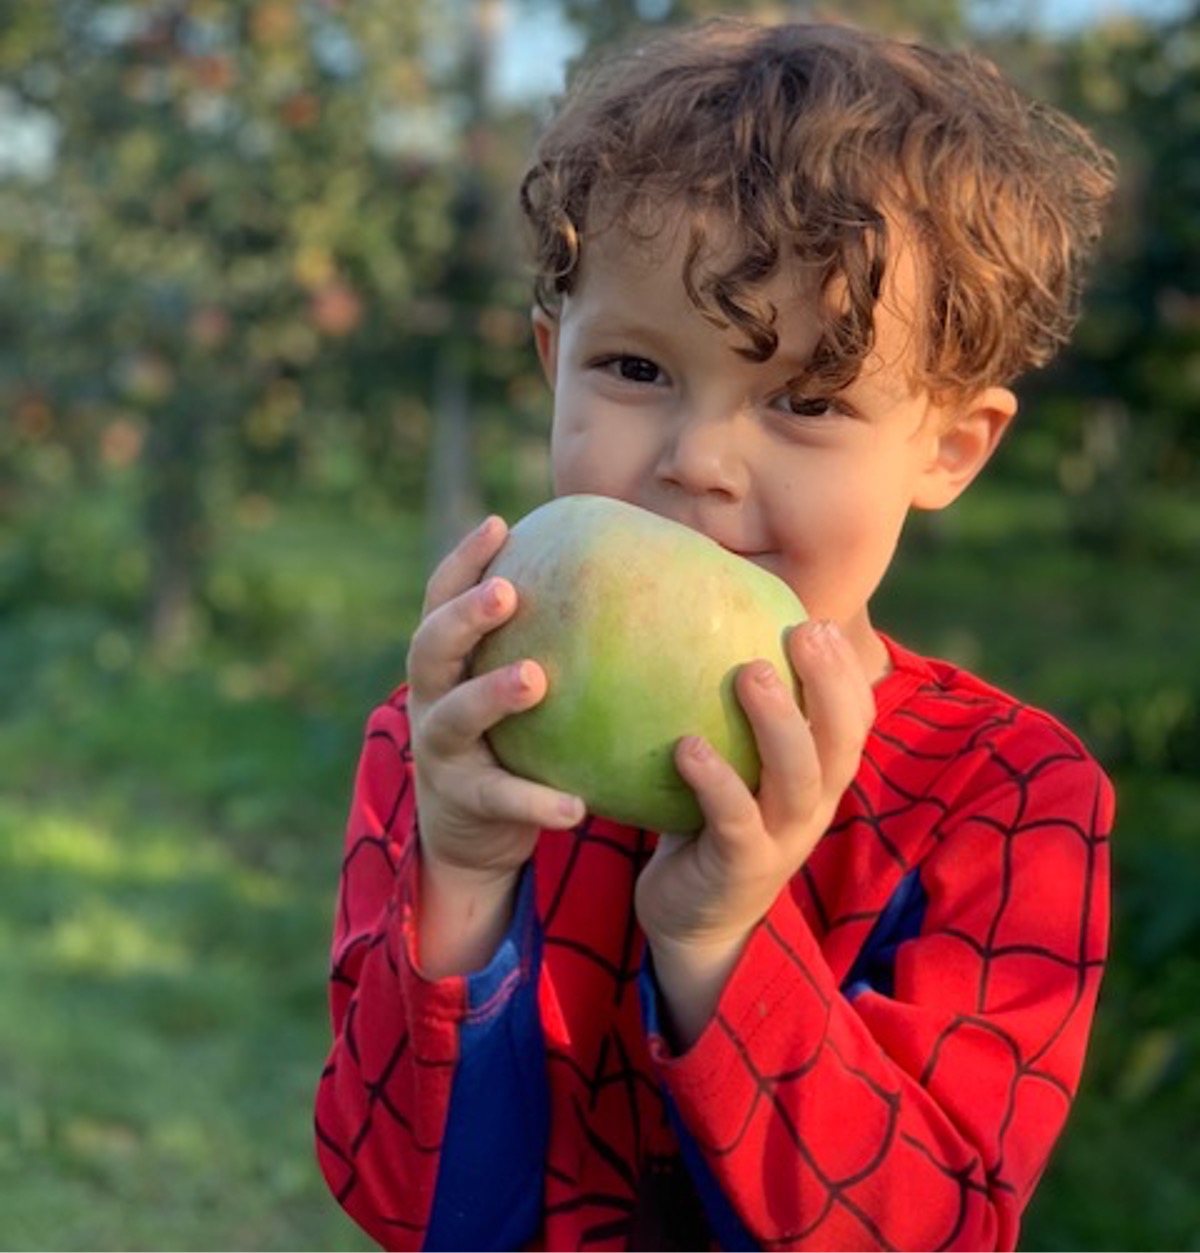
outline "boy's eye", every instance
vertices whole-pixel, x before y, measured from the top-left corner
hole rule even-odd
[[[650,384],[660,381],[661,371],[655,363],[647,359],[635,356],[622,355],[612,358],[605,364],[623,380],[643,384]]]
[[[828,416],[836,410],[836,403],[831,397],[817,396],[807,396],[800,394],[784,394],[779,401],[780,407],[793,416],[805,418],[819,418]]]

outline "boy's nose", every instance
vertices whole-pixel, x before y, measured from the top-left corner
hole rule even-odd
[[[691,494],[738,499],[745,493],[748,471],[745,462],[744,432],[736,414],[715,416],[684,415],[676,420],[661,449],[657,470],[660,481]]]

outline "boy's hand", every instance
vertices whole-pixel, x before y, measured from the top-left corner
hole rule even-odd
[[[854,778],[875,713],[874,694],[859,661],[839,630],[829,622],[809,622],[794,630],[787,641],[790,658],[803,685],[807,719],[789,689],[767,662],[751,662],[736,675],[736,691],[756,736],[763,767],[757,796],[753,795],[730,766],[705,743],[691,737],[680,743],[675,760],[682,776],[695,791],[707,821],[696,838],[663,835],[635,890],[638,916],[653,951],[657,979],[670,1008],[678,1044],[687,1048],[703,1029],[750,932],[805,861],[831,821],[843,793]]]
[[[511,618],[518,598],[507,579],[479,580],[508,535],[502,519],[492,517],[463,540],[439,565],[428,582],[421,623],[413,637],[408,655],[409,709],[422,856],[421,929],[422,964],[428,974],[451,973],[486,961],[503,931],[517,874],[531,854],[540,828],[565,829],[582,820],[585,810],[580,800],[508,773],[498,765],[483,737],[501,718],[532,707],[546,694],[546,678],[540,666],[529,660],[480,676],[468,678],[468,658],[483,636]]]

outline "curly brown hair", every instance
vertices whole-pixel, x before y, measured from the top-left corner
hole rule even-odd
[[[589,232],[609,226],[644,232],[647,208],[682,206],[691,232],[683,277],[692,301],[715,325],[736,327],[747,339],[746,356],[765,361],[777,349],[776,312],[755,290],[789,261],[816,267],[825,295],[824,332],[810,369],[826,385],[843,386],[857,375],[873,343],[874,315],[889,261],[889,218],[916,239],[928,302],[917,382],[935,395],[966,394],[1046,363],[1070,334],[1078,314],[1083,271],[1099,237],[1103,212],[1114,186],[1114,162],[1082,126],[1055,109],[1029,99],[979,55],[894,40],[846,26],[797,23],[767,26],[722,19],[671,32],[625,55],[607,57],[580,75],[542,137],[520,189],[521,206],[532,231],[536,300],[553,315],[577,282]]]

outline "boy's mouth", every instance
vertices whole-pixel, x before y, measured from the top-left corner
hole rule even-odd
[[[764,558],[770,555],[767,550],[740,542],[728,540],[701,527],[695,527],[694,529],[705,535],[720,547],[731,554],[749,560],[756,560]]]
[[[772,574],[778,573],[774,559],[776,554],[772,551],[759,549],[748,549],[716,541],[721,548],[732,555],[752,563]]]
[[[750,562],[769,573],[782,577],[777,562],[777,554],[774,550],[752,549],[747,549],[717,541],[720,547],[734,556]]]
[[[706,526],[700,521],[681,516],[676,516],[664,511],[662,515],[703,535],[730,554],[760,565],[767,565],[775,554],[773,550],[746,543],[738,538],[722,534],[720,528]]]
[[[694,530],[705,536],[724,550],[735,556],[752,561],[762,561],[772,554],[767,550],[747,545],[743,543],[726,539],[702,526],[684,523]]]
[[[718,545],[732,555],[745,560],[761,564],[767,555],[762,552],[744,550],[724,544]]]
[[[735,545],[716,540],[715,542],[722,548],[733,555],[752,560],[766,555],[763,551],[747,549]]]

